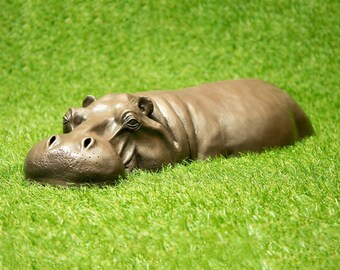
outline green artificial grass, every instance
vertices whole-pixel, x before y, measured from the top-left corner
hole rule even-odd
[[[340,5],[339,1],[273,1],[55,1],[5,1],[0,1],[0,269],[339,269],[339,165]],[[102,188],[59,188],[27,183],[23,176],[23,161],[31,145],[48,136],[61,132],[62,115],[71,106],[80,106],[83,97],[88,94],[100,96],[110,92],[132,92],[155,89],[175,89],[207,82],[248,77],[259,78],[275,83],[293,96],[309,115],[317,134],[292,146],[259,154],[245,154],[238,158],[222,158],[167,167],[156,173],[137,171],[131,174],[117,186]]]

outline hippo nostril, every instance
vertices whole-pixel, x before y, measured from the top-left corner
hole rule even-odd
[[[83,147],[86,149],[93,145],[94,141],[94,139],[90,137],[89,137],[83,140]]]
[[[48,140],[47,145],[47,147],[50,147],[56,140],[57,139],[55,135],[51,136]]]

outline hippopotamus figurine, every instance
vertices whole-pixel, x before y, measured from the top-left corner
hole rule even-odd
[[[81,108],[69,108],[63,119],[63,135],[54,135],[36,144],[29,152],[25,161],[24,171],[27,179],[45,183],[60,185],[92,183],[97,184],[110,184],[134,169],[155,170],[166,164],[173,164],[186,160],[195,160],[218,156],[233,156],[246,151],[258,152],[268,148],[287,146],[313,133],[313,128],[306,114],[288,94],[274,85],[266,82],[254,79],[243,79],[206,84],[175,91],[154,91],[131,94],[109,94],[97,100],[92,96],[85,97]]]

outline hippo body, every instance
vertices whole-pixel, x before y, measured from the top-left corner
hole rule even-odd
[[[88,96],[84,99],[82,108],[70,108],[64,117],[63,129],[66,134],[53,136],[33,147],[26,158],[25,169],[26,178],[53,184],[111,183],[117,179],[118,175],[124,176],[124,171],[130,171],[136,168],[155,171],[165,164],[174,164],[186,159],[193,160],[211,157],[236,155],[242,152],[249,151],[259,152],[267,148],[286,146],[314,133],[313,128],[307,116],[295,101],[285,92],[272,84],[254,79],[240,80],[217,82],[175,91],[152,91],[133,94],[109,94],[97,100],[92,96]],[[77,166],[67,167],[68,162],[60,162],[60,160],[69,160],[71,155],[77,162]],[[96,156],[96,163],[88,160]],[[51,161],[46,163],[46,155]],[[87,170],[82,170],[85,163]],[[63,149],[61,156],[59,150]]]

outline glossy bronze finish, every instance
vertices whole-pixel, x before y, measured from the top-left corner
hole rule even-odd
[[[54,135],[49,138],[38,143],[29,151],[25,163],[24,170],[26,178],[40,182],[56,185],[65,185],[72,184],[79,185],[84,183],[101,184],[112,184],[120,175],[124,177],[125,173],[124,165],[121,160],[109,143],[98,137],[84,136],[80,136],[81,134],[76,132],[68,134]]]
[[[64,116],[63,129],[65,134],[57,135],[39,143],[30,150],[25,162],[25,174],[27,179],[53,184],[112,183],[120,176],[124,177],[124,172],[135,169],[156,170],[165,164],[173,164],[188,159],[192,160],[218,156],[228,156],[247,151],[258,152],[268,148],[285,146],[313,134],[313,128],[307,116],[293,99],[289,95],[272,84],[253,79],[244,79],[207,84],[176,91],[153,91],[134,94],[109,94],[97,100],[92,96],[85,97],[82,108],[70,108]]]

